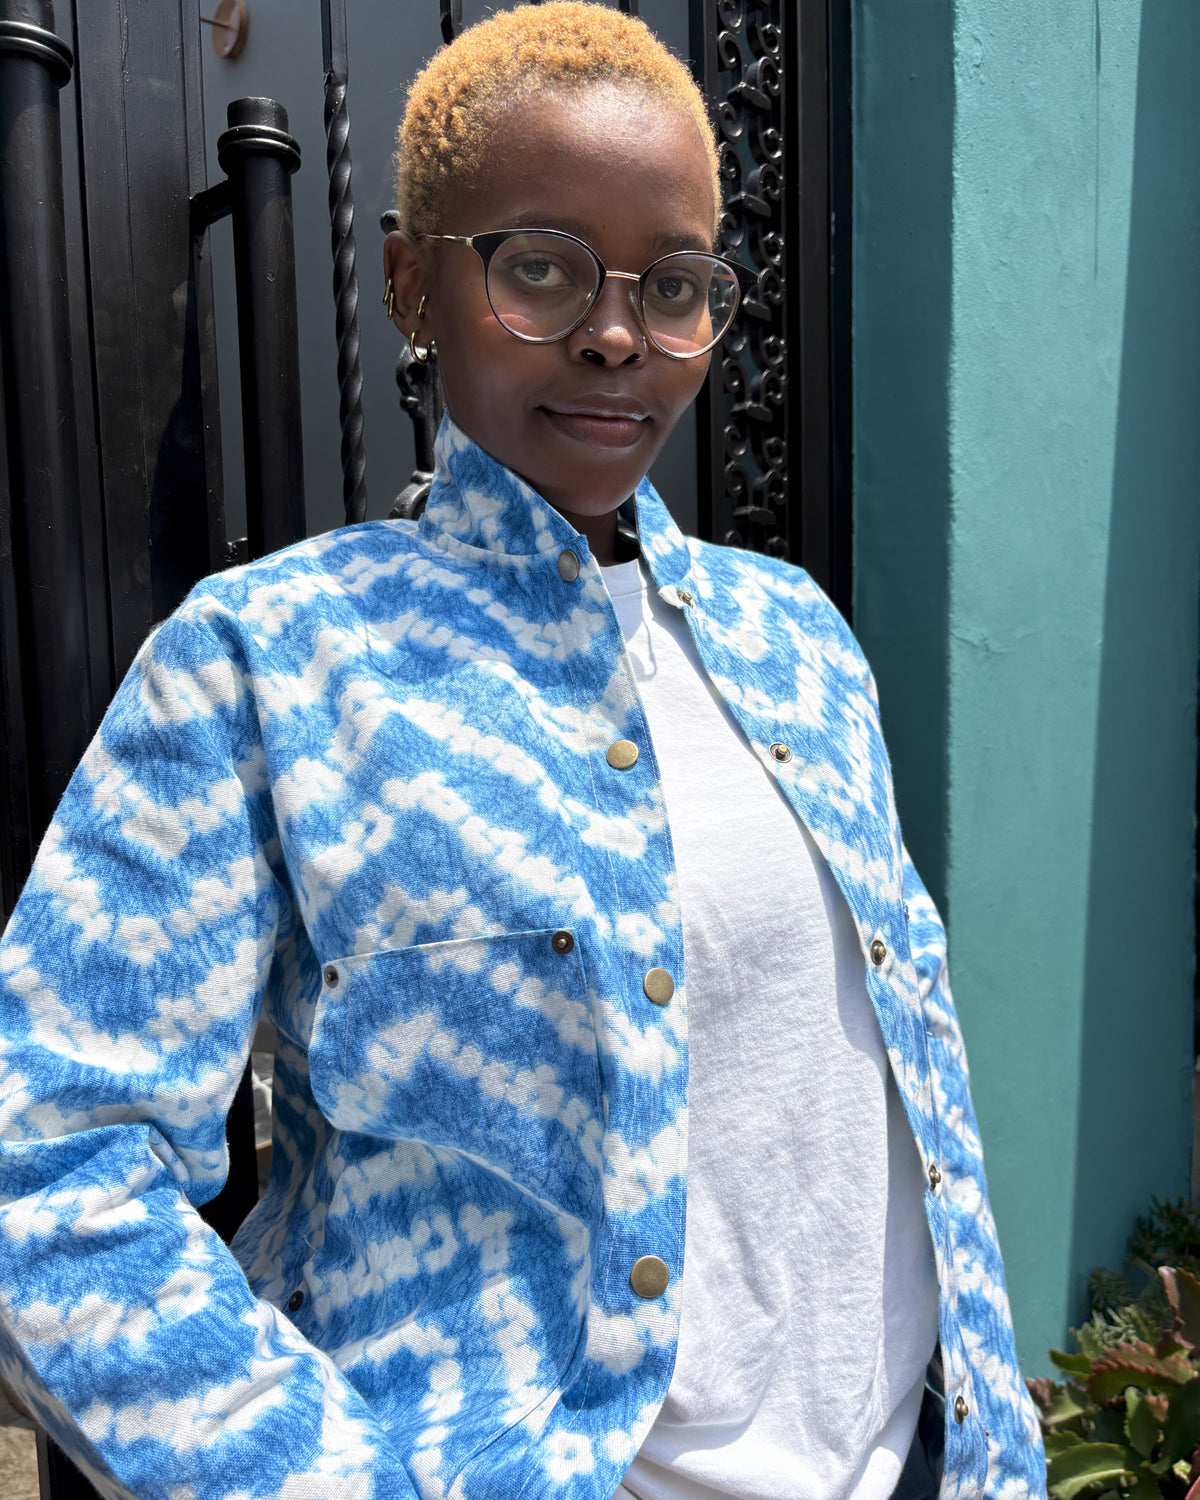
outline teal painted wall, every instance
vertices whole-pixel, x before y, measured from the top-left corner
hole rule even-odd
[[[1200,7],[1171,0],[855,0],[855,220],[856,628],[876,669],[907,839],[950,920],[952,977],[966,1036],[1022,1359],[1032,1374],[1083,1311],[1086,1271],[1118,1262],[1134,1219],[1152,1197],[1187,1193],[1191,1142],[1192,884],[1200,490],[1200,119]]]

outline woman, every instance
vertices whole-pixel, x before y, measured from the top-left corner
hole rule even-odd
[[[880,1497],[942,1493],[1017,1498],[1044,1486],[1036,1424],[1019,1379],[937,916],[901,847],[869,672],[842,621],[799,569],[682,538],[644,475],[694,394],[749,277],[712,255],[718,199],[712,132],[692,80],[639,23],[592,4],[546,4],[499,15],[467,32],[415,81],[401,135],[401,230],[384,244],[388,311],[419,359],[435,340],[448,410],[431,499],[419,523],[368,522],[206,581],[145,646],[69,789],[3,943],[0,1371],[107,1493],[175,1496],[520,1497]],[[260,1015],[276,1025],[274,1172],[266,1195],[228,1253],[195,1212],[225,1177],[224,1117]]]

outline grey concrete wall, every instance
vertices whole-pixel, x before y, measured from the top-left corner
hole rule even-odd
[[[204,90],[210,182],[219,178],[215,143],[224,127],[229,99],[264,94],[283,102],[303,154],[302,167],[293,179],[306,495],[309,534],[315,534],[342,523],[342,500],[335,330],[323,115],[320,0],[248,0],[250,23],[246,48],[235,61],[220,60],[206,40]],[[369,518],[384,517],[413,466],[411,428],[397,403],[394,373],[401,338],[383,315],[380,214],[393,204],[393,144],[409,81],[441,43],[437,0],[352,0],[348,7],[350,71],[349,96],[358,254]],[[212,231],[228,534],[244,536],[244,495],[234,280],[230,228],[227,220]],[[697,511],[694,419],[688,412],[654,469],[651,476],[683,529],[694,531]],[[642,0],[641,15],[678,57],[687,57],[688,0]],[[465,20],[477,20],[498,6],[465,0]]]

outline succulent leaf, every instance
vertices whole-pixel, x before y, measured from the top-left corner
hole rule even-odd
[[[1193,1371],[1186,1354],[1179,1351],[1160,1356],[1153,1347],[1141,1341],[1117,1345],[1094,1363],[1086,1387],[1088,1396],[1100,1406],[1121,1397],[1125,1389],[1131,1385],[1169,1392],[1191,1380]]]
[[[1183,1268],[1161,1267],[1158,1272],[1170,1307],[1174,1315],[1178,1332],[1194,1347],[1200,1345],[1200,1279]]]
[[[1163,1426],[1163,1455],[1173,1460],[1191,1460],[1194,1451],[1200,1444],[1200,1377],[1196,1377],[1170,1395],[1167,1418]]]
[[[1093,1486],[1109,1481],[1129,1480],[1137,1473],[1139,1456],[1119,1444],[1082,1442],[1067,1447],[1048,1462],[1047,1475],[1049,1492],[1057,1500],[1072,1500]]]
[[[1154,1266],[1186,1266],[1190,1269],[1197,1269],[1197,1262],[1200,1257],[1200,1209],[1182,1198],[1173,1202],[1163,1203],[1153,1198],[1150,1214],[1137,1220],[1135,1231],[1129,1242],[1129,1258],[1135,1261],[1142,1260]]]
[[[1180,1335],[1177,1329],[1171,1327],[1162,1332],[1160,1336],[1154,1344],[1155,1352],[1160,1358],[1166,1358],[1174,1354],[1181,1354],[1186,1358],[1194,1352],[1194,1346]]]
[[[1160,1425],[1144,1394],[1131,1386],[1125,1391],[1126,1415],[1124,1426],[1125,1435],[1132,1447],[1145,1458],[1151,1458],[1160,1433]]]
[[[1040,1411],[1045,1409],[1053,1399],[1059,1388],[1055,1382],[1045,1377],[1031,1377],[1026,1379],[1026,1386],[1035,1404]]]
[[[1056,1429],[1086,1414],[1090,1408],[1083,1391],[1078,1385],[1070,1384],[1057,1388],[1042,1411],[1041,1421],[1047,1429]]]
[[[1200,1500],[1200,1204],[1155,1202],[1149,1216],[1139,1221],[1125,1261],[1128,1274],[1099,1270],[1089,1278],[1091,1316],[1072,1332],[1073,1352],[1053,1350],[1049,1356],[1060,1377],[1027,1382],[1038,1411],[1046,1451],[1048,1489],[1052,1500]]]
[[[1138,1472],[1135,1480],[1131,1486],[1124,1491],[1127,1500],[1162,1500],[1162,1491],[1157,1481],[1146,1469],[1142,1467]]]
[[[1069,1422],[1073,1422],[1092,1411],[1082,1386],[1073,1381],[1061,1386],[1050,1380],[1030,1380],[1026,1382],[1038,1408],[1038,1419],[1047,1433]],[[1165,1419],[1168,1411],[1164,1405],[1163,1414]]]
[[[1048,1462],[1071,1447],[1079,1445],[1083,1440],[1078,1434],[1070,1431],[1062,1431],[1047,1434],[1044,1439],[1044,1445],[1045,1455]]]
[[[1100,1408],[1093,1406],[1089,1407],[1082,1433],[1088,1441],[1123,1444],[1125,1440],[1125,1415],[1123,1401],[1119,1410],[1114,1407]]]

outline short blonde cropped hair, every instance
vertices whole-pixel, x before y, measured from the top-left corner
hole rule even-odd
[[[496,117],[518,100],[538,92],[577,88],[595,82],[629,82],[661,97],[695,120],[710,159],[714,196],[714,230],[721,200],[718,161],[713,132],[702,95],[687,67],[669,52],[642,21],[602,5],[579,0],[558,0],[500,12],[464,30],[453,44],[440,50],[412,83],[398,137],[396,185],[401,227],[412,234],[438,232],[445,192],[453,183],[469,181],[484,157],[488,133]]]

